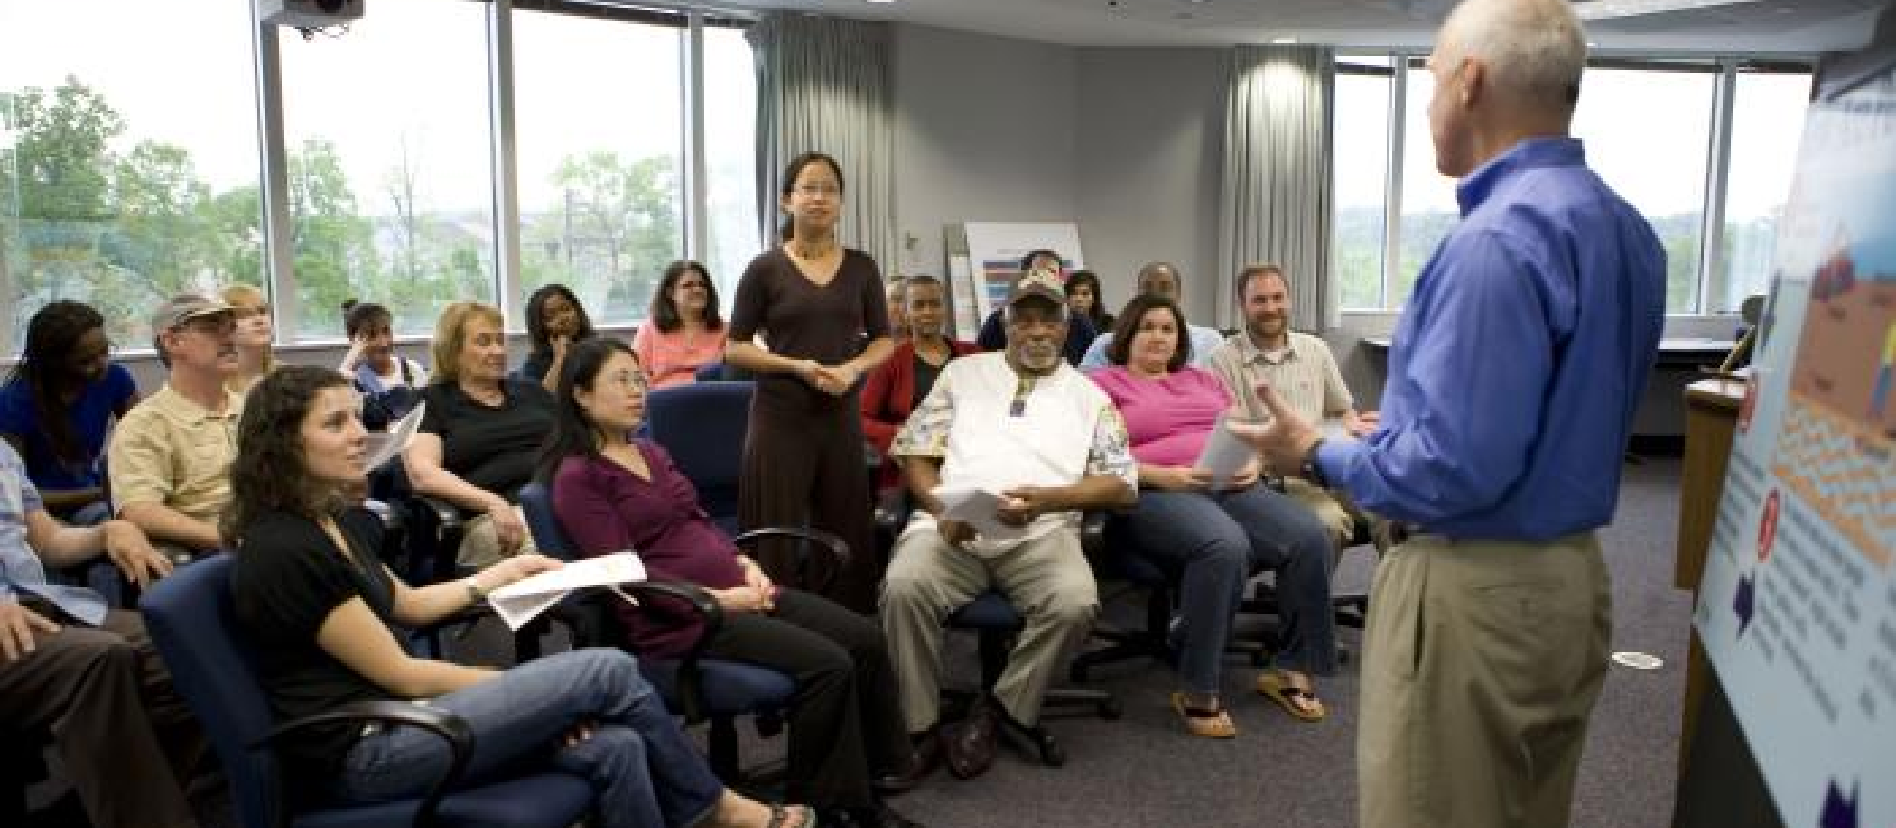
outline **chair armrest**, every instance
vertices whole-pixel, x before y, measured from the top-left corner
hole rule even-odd
[[[457,506],[444,500],[432,497],[416,495],[416,499],[432,511],[438,523],[439,528],[444,531],[462,529],[466,521],[463,511]]]
[[[1109,517],[1106,511],[1090,510],[1083,513],[1079,531],[1081,547],[1084,554],[1090,558],[1095,556],[1103,550],[1105,545],[1105,527]]]
[[[806,552],[807,546],[798,543],[794,563],[794,582],[806,589],[822,593],[844,568],[850,556],[849,545],[839,537],[823,530],[789,527],[765,527],[744,532],[733,539],[733,543],[742,548],[768,538],[789,538],[812,541],[828,553],[828,566],[814,571],[823,578],[820,582],[813,576],[811,556]]]
[[[846,542],[837,535],[819,529],[785,527],[765,527],[744,532],[733,538],[733,544],[742,547],[754,544],[761,540],[769,538],[794,538],[816,542],[828,551],[834,563],[840,565],[848,560],[850,553]]]
[[[724,624],[725,616],[722,608],[705,588],[691,583],[676,581],[646,581],[623,585],[622,589],[636,597],[661,596],[684,602],[704,620],[697,637],[693,640],[680,660],[677,677],[680,700],[685,709],[681,711],[689,723],[703,720],[700,661],[708,644]]]
[[[429,828],[436,823],[440,801],[465,772],[474,747],[474,735],[464,718],[447,711],[402,701],[377,700],[348,703],[328,711],[280,724],[251,748],[272,746],[284,736],[318,725],[342,723],[377,723],[414,726],[437,736],[447,743],[450,753],[450,763],[444,774],[430,786],[416,811],[412,825],[416,828]]]

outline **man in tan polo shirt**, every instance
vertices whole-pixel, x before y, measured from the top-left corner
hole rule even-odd
[[[116,426],[108,451],[110,495],[119,516],[139,527],[159,550],[175,560],[200,557],[224,546],[216,523],[230,500],[228,469],[233,458],[242,397],[225,388],[224,381],[237,369],[238,359],[232,336],[236,325],[232,308],[221,301],[197,295],[180,295],[164,303],[151,317],[155,349],[169,370],[166,386],[137,404]]]
[[[1279,265],[1252,263],[1239,272],[1235,291],[1247,328],[1223,341],[1209,356],[1210,368],[1220,377],[1246,418],[1262,422],[1271,419],[1256,390],[1261,381],[1276,389],[1308,423],[1338,420],[1350,436],[1362,436],[1375,428],[1375,412],[1359,413],[1354,407],[1353,396],[1344,382],[1333,354],[1322,338],[1290,330],[1291,301],[1287,279]],[[1355,529],[1352,512],[1330,491],[1295,476],[1285,479],[1286,493],[1311,509],[1338,539],[1338,549],[1347,544]]]

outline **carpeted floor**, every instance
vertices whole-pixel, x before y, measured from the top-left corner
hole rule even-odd
[[[1319,688],[1332,714],[1322,724],[1299,724],[1247,689],[1255,670],[1234,658],[1226,673],[1227,701],[1241,733],[1234,741],[1189,738],[1164,703],[1173,686],[1166,667],[1136,661],[1100,670],[1091,685],[1116,693],[1125,711],[1121,720],[1065,719],[1052,723],[1070,758],[1065,768],[1051,769],[1006,750],[989,773],[974,781],[961,782],[942,772],[894,803],[899,810],[933,828],[1027,828],[1031,826],[1150,826],[1346,828],[1356,825],[1353,745],[1359,696],[1354,660]],[[1671,587],[1679,469],[1678,458],[1660,457],[1627,467],[1616,523],[1602,536],[1614,582],[1615,650],[1645,651],[1664,659],[1665,667],[1648,673],[1613,666],[1595,714],[1577,791],[1573,825],[1577,828],[1655,828],[1669,823],[1690,605],[1686,594]],[[1360,589],[1368,583],[1373,550],[1353,549],[1337,576],[1339,589]],[[491,663],[505,656],[504,637],[477,634],[457,649],[466,661]],[[758,742],[742,725],[745,761],[768,764],[781,758],[782,738]],[[971,642],[955,636],[951,662],[970,678],[975,672]],[[1139,617],[1139,608],[1128,598],[1108,606],[1111,617],[1131,623]],[[1340,642],[1351,651],[1360,643],[1358,631],[1343,629]],[[230,825],[228,811],[214,806],[208,825]],[[35,825],[64,824],[57,814],[41,813]]]
[[[1027,828],[1031,826],[1275,826],[1279,828],[1345,828],[1356,825],[1353,745],[1358,705],[1355,663],[1320,687],[1332,714],[1323,724],[1299,724],[1247,689],[1254,670],[1235,658],[1226,673],[1227,698],[1241,735],[1223,742],[1187,737],[1164,702],[1173,685],[1165,667],[1131,662],[1099,672],[1090,685],[1114,691],[1126,711],[1121,720],[1067,719],[1052,724],[1070,756],[1066,767],[1052,770],[1007,750],[987,775],[965,783],[940,772],[919,789],[894,801],[897,809],[933,828]],[[1627,468],[1616,523],[1602,536],[1614,582],[1615,650],[1642,650],[1664,659],[1665,667],[1649,673],[1613,666],[1595,714],[1577,791],[1573,825],[1579,828],[1656,828],[1670,821],[1690,596],[1671,587],[1679,462],[1662,456]],[[1354,549],[1339,573],[1339,588],[1366,585],[1374,550]],[[746,745],[746,759],[763,759],[780,749],[780,741]],[[1138,607],[1125,601],[1110,608],[1114,618],[1137,619]],[[972,647],[961,646],[955,660],[972,676]],[[1341,643],[1353,650],[1361,640],[1356,630],[1343,630]]]

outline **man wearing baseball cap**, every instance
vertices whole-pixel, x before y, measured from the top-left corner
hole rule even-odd
[[[223,545],[216,523],[230,499],[228,471],[233,455],[242,397],[226,389],[223,382],[238,368],[237,352],[232,337],[236,323],[232,307],[215,298],[186,293],[172,298],[156,309],[151,320],[154,348],[169,371],[166,385],[133,408],[115,428],[107,456],[112,501],[120,517],[138,526],[158,549],[178,562],[213,552]]]
[[[896,543],[883,587],[881,612],[909,731],[926,763],[945,755],[952,771],[963,779],[985,771],[993,759],[996,724],[1009,726],[1046,745],[1052,740],[1038,724],[1042,697],[1062,655],[1084,637],[1097,611],[1096,583],[1081,550],[1078,530],[1081,510],[1128,506],[1136,495],[1137,465],[1129,452],[1124,425],[1108,396],[1063,360],[1062,345],[1068,332],[1068,310],[1058,282],[1029,269],[1012,285],[1004,311],[1006,351],[968,355],[947,363],[935,385],[893,440],[889,454],[902,462],[906,483],[918,507]],[[1025,623],[990,699],[978,701],[964,721],[940,727],[940,655],[945,615],[992,587],[998,587],[1024,615]],[[944,516],[950,505],[977,489],[971,500],[988,504],[956,520]]]

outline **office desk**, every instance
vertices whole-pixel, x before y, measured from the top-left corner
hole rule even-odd
[[[1681,476],[1674,587],[1693,591],[1694,602],[1713,535],[1729,456],[1747,385],[1741,380],[1707,379],[1691,383],[1684,392],[1686,426],[1685,445]],[[1694,628],[1690,636],[1678,766],[1683,778],[1702,697],[1710,677],[1702,645]]]
[[[1696,338],[1663,338],[1660,343],[1657,364],[1671,366],[1689,366],[1694,369],[1702,365],[1717,366],[1736,344],[1735,340]],[[1386,352],[1391,346],[1391,337],[1364,337],[1361,342],[1373,350]]]
[[[1653,370],[1641,397],[1632,428],[1633,435],[1677,439],[1684,431],[1680,400],[1686,385],[1703,374],[1703,369],[1718,367],[1736,343],[1732,340],[1696,338],[1664,338],[1660,343]],[[1360,341],[1370,353],[1386,356],[1391,344],[1390,337],[1365,337]]]

